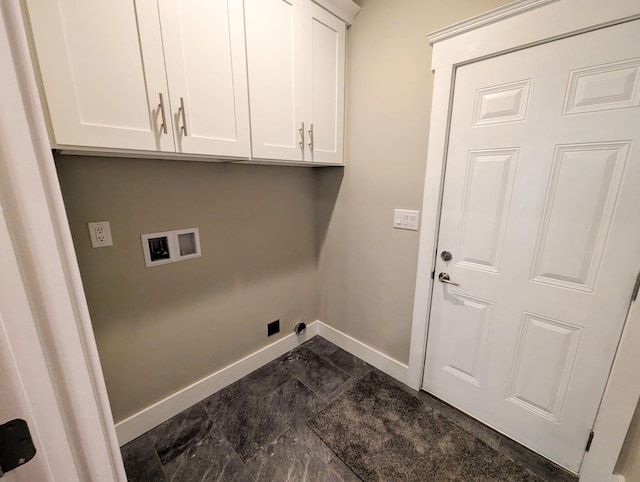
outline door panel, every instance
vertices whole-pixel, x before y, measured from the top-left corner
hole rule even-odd
[[[437,260],[423,388],[571,470],[578,472],[629,306],[629,296],[640,265],[640,222],[636,212],[640,202],[640,153],[636,145],[640,136],[640,43],[640,21],[636,21],[575,36],[459,67],[456,71],[438,249],[453,251],[452,261]],[[458,287],[437,282],[437,274],[446,271]]]
[[[160,94],[168,99],[157,7],[154,2],[118,0],[107,2],[82,2],[70,0],[54,0],[46,2],[32,0],[27,2],[40,68],[44,82],[47,104],[52,120],[56,145],[66,145],[172,151],[174,147],[173,136],[161,133]],[[55,86],[55,92],[47,90],[46,86]]]
[[[479,90],[476,97],[473,126],[495,124],[525,120],[531,82],[530,79],[524,81],[511,83],[492,87]]]
[[[636,60],[616,62],[611,64],[576,70],[571,73],[567,98],[565,105],[564,114],[571,114],[592,112],[630,107],[636,107],[640,105],[640,61]]]
[[[253,154],[254,158],[293,160],[302,160],[305,140],[299,132],[306,114],[304,104],[305,96],[304,87],[302,31],[303,27],[303,2],[299,0],[245,0],[245,19],[247,38],[247,56],[250,98],[251,102],[251,121]]]
[[[460,260],[456,265],[497,273],[501,256],[518,154],[517,148],[488,151],[472,151],[469,155],[463,194],[463,201],[458,239],[459,243],[457,250],[460,254]]]
[[[247,80],[242,0],[161,0],[159,4],[167,72],[173,117],[174,133],[178,152],[243,157],[250,157],[249,111],[247,93]],[[184,120],[180,110],[182,97],[185,110]],[[182,128],[186,119],[187,135]]]
[[[582,330],[580,327],[547,318],[531,313],[524,313],[521,324],[512,372],[509,381],[508,400],[555,422],[559,421],[567,390]],[[544,352],[544,357],[539,356]]]
[[[480,387],[480,376],[483,363],[486,353],[486,340],[492,309],[492,303],[456,293],[452,293],[453,298],[449,314],[447,340],[447,360],[444,369],[464,380]]]
[[[533,280],[565,287],[592,292],[605,244],[611,225],[611,219],[621,182],[629,146],[628,142],[613,144],[598,144],[558,146],[554,157],[541,225],[541,232],[535,249],[534,260]]]
[[[346,27],[344,23],[313,2],[309,2],[310,10],[310,25],[307,40],[310,59],[310,107],[310,117],[313,127],[312,159],[316,162],[343,163],[344,107],[344,92]]]

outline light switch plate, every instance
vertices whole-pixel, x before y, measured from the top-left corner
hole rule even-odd
[[[419,216],[419,211],[396,209],[394,211],[394,217],[393,228],[400,229],[416,231],[418,230]]]

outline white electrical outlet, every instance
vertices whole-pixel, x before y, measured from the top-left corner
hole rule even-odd
[[[100,222],[94,222],[88,223],[88,227],[91,240],[92,247],[95,248],[113,246],[112,236],[111,235],[110,226],[108,221],[104,221]]]

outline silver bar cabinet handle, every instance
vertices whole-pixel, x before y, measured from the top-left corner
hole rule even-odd
[[[301,139],[301,140],[299,143],[300,148],[304,151],[304,122],[301,123],[301,127],[299,130],[298,128],[299,132]]]
[[[449,284],[455,286],[460,286],[459,283],[454,282],[450,280],[450,277],[448,273],[441,272],[438,277],[439,281],[443,283]]]
[[[186,118],[186,114],[184,105],[184,101],[183,97],[180,97],[180,104],[179,113],[181,114],[182,122],[181,130],[185,136],[189,135],[188,134],[187,129]]]
[[[310,141],[308,145],[310,150],[313,151],[314,138],[313,137],[313,124],[314,123],[310,124],[310,130],[308,131],[310,139]]]
[[[159,92],[159,104],[158,106],[161,113],[161,117],[162,121],[160,128],[164,134],[167,134],[167,127],[165,110],[163,98],[163,94]]]

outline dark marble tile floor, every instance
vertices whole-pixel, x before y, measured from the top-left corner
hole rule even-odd
[[[324,443],[305,423],[316,413],[352,387],[355,381],[375,368],[317,335],[299,347],[186,410],[122,447],[122,453],[128,478],[130,482],[252,481],[351,482],[360,480]],[[416,392],[398,382],[392,381],[418,398],[491,447],[524,465],[527,469],[546,480],[573,482],[578,480],[543,458],[423,392]]]

